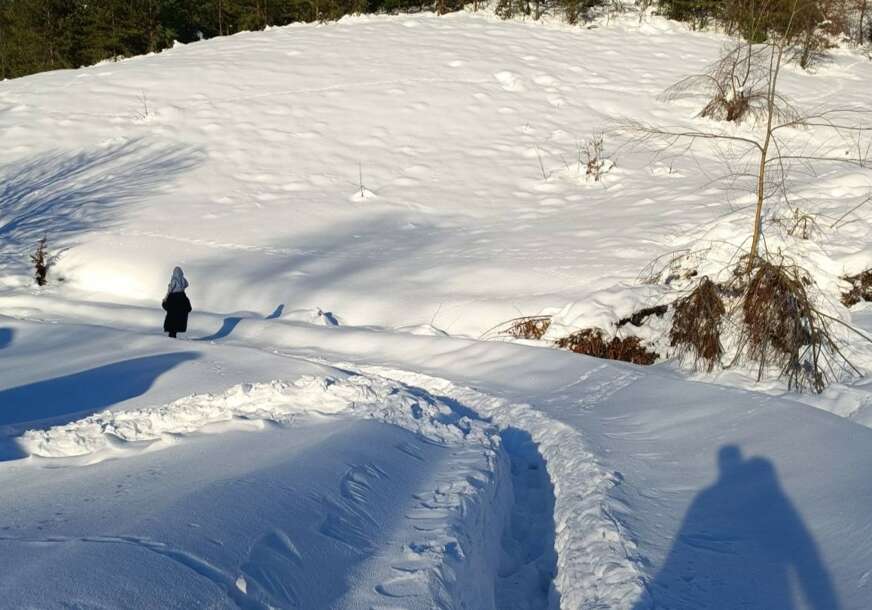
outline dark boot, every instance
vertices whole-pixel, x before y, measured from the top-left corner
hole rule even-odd
[[[169,331],[169,337],[172,338],[177,338],[177,334],[175,331],[171,331],[170,333]]]

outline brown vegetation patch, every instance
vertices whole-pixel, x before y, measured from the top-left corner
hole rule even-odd
[[[850,307],[862,301],[872,302],[872,267],[858,274],[850,276],[844,276],[843,279],[851,284],[852,288],[848,292],[842,293],[841,301],[846,307]]]
[[[604,335],[602,330],[598,329],[588,328],[576,332],[555,342],[555,346],[578,353],[604,359],[624,361],[640,365],[651,365],[658,359],[660,355],[646,349],[638,337],[632,336],[621,338],[615,337],[608,341]]]
[[[737,123],[741,122],[751,109],[750,100],[745,93],[740,91],[733,97],[729,99],[722,95],[718,95],[708,102],[700,114],[701,117],[710,118],[717,120],[724,120]]]
[[[536,340],[541,340],[549,328],[551,323],[551,316],[536,316],[534,317],[526,317],[515,320],[510,323],[505,332],[510,336],[517,338]]]
[[[670,345],[677,348],[677,352],[680,358],[692,358],[696,369],[704,368],[708,372],[712,371],[723,355],[723,347],[720,340],[722,324],[726,311],[718,286],[707,277],[703,277],[691,293],[675,302],[671,329],[669,333]]]
[[[760,378],[767,363],[779,366],[788,383],[788,388],[800,390],[808,386],[818,393],[823,390],[829,380],[824,368],[829,365],[832,356],[842,354],[829,334],[826,322],[812,304],[805,288],[813,283],[801,268],[784,264],[775,264],[761,259],[752,270],[746,292],[741,304],[747,357],[760,364]]]

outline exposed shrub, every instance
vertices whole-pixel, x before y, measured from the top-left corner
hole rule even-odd
[[[719,59],[710,65],[702,72],[683,79],[667,89],[663,97],[668,100],[702,97],[707,101],[698,116],[715,120],[739,123],[749,119],[755,122],[769,116],[769,98],[770,68],[773,49],[766,45],[756,45],[740,42],[733,42],[724,48]],[[772,102],[773,116],[780,121],[794,120],[797,114],[786,99],[774,91]]]
[[[545,334],[549,328],[551,323],[551,316],[536,316],[530,317],[520,318],[512,322],[507,328],[506,333],[511,336],[517,338],[535,340],[540,340]]]
[[[596,182],[600,181],[601,177],[611,169],[612,165],[604,156],[604,135],[601,133],[594,136],[586,142],[584,151],[585,161],[586,176],[593,179]]]
[[[788,388],[801,391],[807,387],[820,393],[830,380],[830,374],[837,359],[850,366],[831,337],[827,321],[814,306],[806,290],[813,284],[808,274],[799,267],[782,263],[776,264],[766,260],[758,260],[753,266],[741,304],[744,352],[747,358],[759,364],[758,379],[762,377],[766,365],[773,365],[781,368],[781,376],[787,379]]]
[[[694,368],[711,372],[720,361],[723,351],[721,340],[722,325],[726,312],[726,308],[717,285],[707,277],[703,277],[692,291],[687,296],[677,300],[673,305],[674,310],[671,328],[669,332],[670,345],[677,348],[677,354],[682,359],[692,359]]]
[[[629,316],[621,319],[616,324],[617,328],[620,328],[628,324],[638,327],[642,326],[650,316],[661,317],[668,311],[668,305],[658,305],[656,306],[643,308],[635,312]]]
[[[658,354],[646,349],[640,338],[633,336],[622,338],[614,337],[608,340],[601,329],[587,328],[576,332],[555,342],[557,347],[578,353],[603,359],[616,360],[642,365],[651,365],[659,358]]]

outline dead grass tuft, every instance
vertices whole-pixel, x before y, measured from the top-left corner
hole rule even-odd
[[[545,335],[551,324],[551,316],[547,315],[538,315],[536,316],[523,316],[502,322],[484,332],[479,338],[483,340],[498,339],[522,339],[539,340]]]
[[[628,362],[639,365],[651,365],[660,357],[657,353],[647,350],[638,337],[632,336],[621,338],[615,337],[607,341],[602,329],[588,328],[576,332],[555,342],[557,347],[578,353],[598,358]]]
[[[510,323],[505,332],[510,336],[517,338],[535,340],[540,340],[545,335],[549,328],[551,323],[551,316],[536,316],[530,317],[520,318]]]
[[[700,114],[701,117],[710,118],[716,120],[724,120],[737,123],[742,121],[743,119],[751,110],[750,99],[745,93],[740,91],[733,98],[728,98],[723,95],[718,95],[709,101]]]

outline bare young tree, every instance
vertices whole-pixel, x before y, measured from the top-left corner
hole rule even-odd
[[[837,163],[869,167],[870,142],[866,141],[872,132],[872,127],[860,121],[869,111],[858,107],[834,107],[801,112],[779,91],[779,80],[783,66],[800,33],[793,28],[803,9],[803,0],[791,0],[792,13],[782,33],[769,31],[764,43],[742,42],[726,49],[722,57],[705,74],[692,76],[679,82],[665,92],[668,99],[697,93],[707,95],[708,101],[699,115],[714,119],[737,122],[750,118],[756,134],[748,135],[727,129],[673,129],[649,125],[635,125],[645,140],[655,140],[667,148],[681,142],[691,144],[702,139],[728,145],[730,161],[745,163],[743,168],[730,167],[730,176],[742,175],[752,177],[755,200],[752,236],[747,265],[749,273],[759,257],[766,203],[774,199],[790,203],[788,176],[791,165],[800,164],[807,166]],[[782,135],[792,130],[806,128],[827,131],[829,146],[825,144],[813,149],[796,150],[794,141]],[[844,154],[847,145],[853,152]]]
[[[869,169],[872,126],[864,122],[870,111],[861,107],[823,107],[802,113],[780,94],[779,79],[788,55],[802,42],[802,12],[806,0],[783,0],[790,3],[791,13],[776,31],[768,28],[759,32],[762,42],[746,41],[729,47],[707,73],[683,80],[666,92],[669,98],[702,93],[708,100],[700,115],[718,122],[748,122],[741,129],[713,122],[711,128],[674,128],[636,124],[633,129],[660,152],[704,142],[715,145],[726,165],[728,179],[734,182],[745,180],[752,198],[753,222],[748,250],[740,246],[730,278],[708,291],[724,299],[727,307],[723,311],[709,294],[690,301],[682,318],[678,307],[673,322],[673,346],[710,366],[719,355],[713,333],[719,331],[725,310],[737,331],[734,361],[744,359],[758,363],[760,379],[766,367],[777,366],[791,388],[820,390],[842,370],[857,372],[844,355],[830,331],[830,323],[842,322],[818,309],[811,290],[815,278],[781,252],[768,252],[764,237],[764,219],[771,208],[783,204],[794,210],[789,185],[790,173],[800,168],[813,172],[822,165],[849,164]],[[707,316],[688,313],[699,310],[718,313]],[[761,16],[759,23],[773,23],[772,16]],[[704,277],[695,290],[703,290]],[[696,307],[697,300],[707,307]]]

